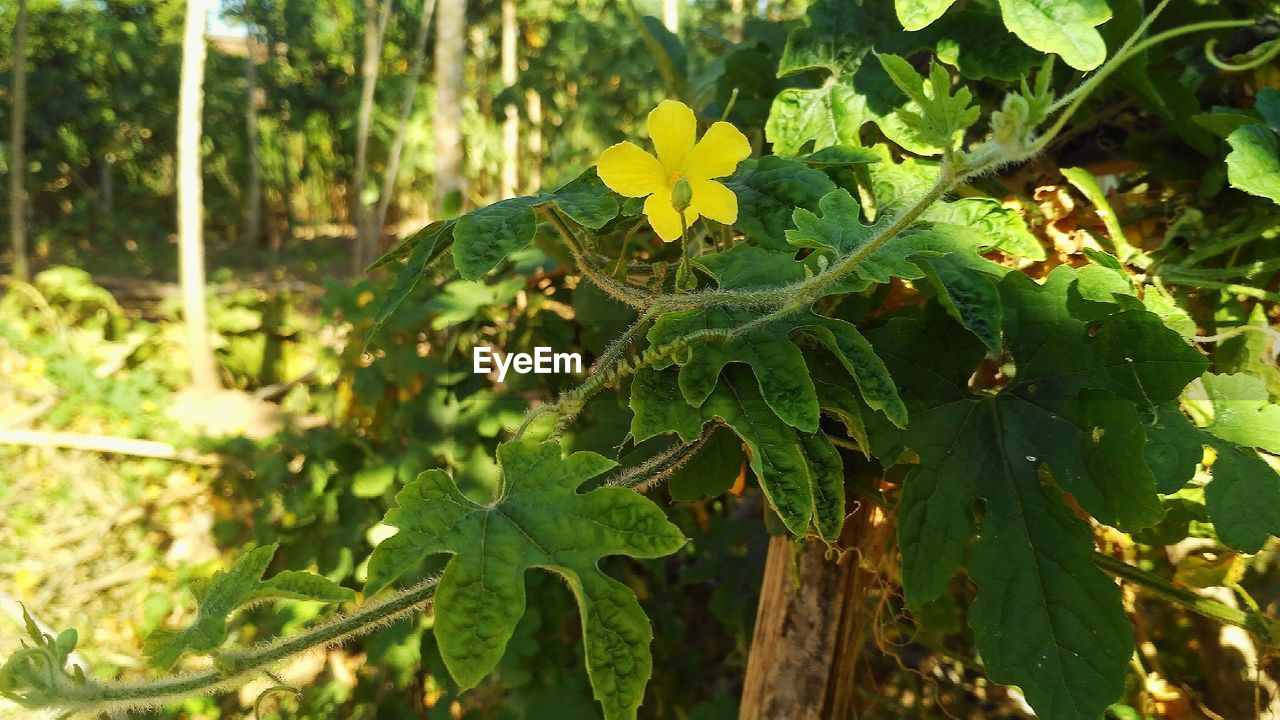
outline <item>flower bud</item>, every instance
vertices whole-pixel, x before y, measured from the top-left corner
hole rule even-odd
[[[1024,97],[1016,94],[1010,94],[1005,97],[1001,111],[992,112],[991,123],[994,138],[997,143],[1006,147],[1014,147],[1021,143],[1027,130],[1027,119],[1030,113],[1029,105]]]
[[[679,213],[683,213],[690,207],[692,200],[692,190],[691,186],[686,178],[681,177],[674,186],[671,193],[671,202],[675,209]]]

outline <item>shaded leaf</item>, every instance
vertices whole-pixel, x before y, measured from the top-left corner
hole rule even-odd
[[[551,199],[550,195],[541,194],[503,200],[472,212],[458,220],[454,230],[454,263],[462,277],[473,280],[484,276],[510,254],[527,246],[533,239],[537,224],[535,208]]]
[[[620,209],[618,200],[599,178],[594,166],[553,192],[557,206],[574,221],[585,227],[597,230],[617,216]]]
[[[736,225],[752,241],[761,246],[786,249],[784,235],[791,222],[792,214],[795,208],[816,208],[821,198],[835,189],[835,185],[825,173],[797,162],[771,156],[767,156],[757,161],[748,160],[740,164],[737,173],[723,183],[736,194],[738,202],[738,217]]]
[[[749,462],[769,503],[792,535],[804,536],[812,524],[825,539],[833,541],[839,534],[844,518],[844,493],[834,491],[837,481],[842,488],[842,473],[835,470],[839,457],[830,453],[824,443],[781,422],[766,403],[746,369],[730,366],[725,372],[712,393],[699,409],[691,407],[683,400],[676,373],[644,368],[633,378],[631,391],[632,433],[638,442],[673,430],[687,443],[699,436],[704,423],[716,421],[728,425],[749,449]]]

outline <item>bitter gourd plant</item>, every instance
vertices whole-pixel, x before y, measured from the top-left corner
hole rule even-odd
[[[1017,686],[1045,720],[1095,720],[1122,695],[1135,640],[1114,575],[1134,577],[1134,569],[1095,553],[1094,531],[1152,532],[1173,518],[1174,499],[1196,494],[1220,542],[1247,554],[1280,532],[1280,477],[1262,453],[1280,453],[1280,407],[1269,401],[1270,375],[1251,366],[1253,353],[1208,357],[1195,342],[1196,325],[1166,286],[1231,290],[1265,300],[1270,294],[1232,280],[1251,273],[1205,263],[1269,230],[1245,224],[1183,257],[1135,247],[1114,221],[1087,265],[1057,267],[1038,280],[1017,269],[1046,259],[1020,214],[982,191],[992,174],[1034,158],[1060,139],[1087,98],[1116,75],[1138,84],[1149,52],[1190,35],[1270,28],[1265,18],[1198,17],[1161,21],[1167,0],[1142,15],[1137,4],[1102,0],[1010,0],[952,8],[951,0],[816,0],[782,51],[778,76],[814,80],[818,87],[786,86],[773,99],[764,134],[774,153],[751,158],[749,141],[726,121],[713,123],[699,141],[694,111],[672,99],[649,116],[654,153],[628,142],[607,150],[599,165],[558,189],[495,203],[410,235],[375,266],[404,265],[378,313],[372,338],[444,257],[464,280],[503,281],[510,256],[536,241],[572,263],[574,274],[637,315],[579,384],[532,412],[497,451],[502,486],[487,505],[467,499],[443,470],[427,470],[400,490],[384,524],[395,531],[372,552],[361,602],[305,632],[247,647],[226,647],[228,615],[270,597],[352,603],[355,592],[303,572],[262,578],[273,549],[254,550],[198,590],[199,616],[186,628],[156,632],[147,645],[154,664],[167,669],[186,652],[212,655],[208,669],[136,682],[102,683],[65,666],[77,635],[48,636],[30,624],[31,642],[0,669],[0,691],[29,707],[93,712],[148,707],[233,686],[307,649],[345,640],[407,615],[428,612],[447,669],[465,690],[496,666],[525,608],[524,574],[532,568],[562,577],[579,605],[588,676],[606,719],[635,718],[652,671],[650,625],[632,591],[598,567],[602,556],[660,557],[686,542],[657,505],[640,493],[702,457],[745,458],[781,529],[812,542],[837,543],[848,511],[842,447],[855,447],[887,469],[906,465],[896,510],[905,605],[920,610],[963,572],[977,588],[967,616],[985,671],[994,682]],[[1257,94],[1257,108],[1206,114],[1202,128],[1226,140],[1218,177],[1248,194],[1280,203],[1280,94],[1269,88]],[[563,453],[560,441],[594,395],[626,392],[633,415],[626,441],[672,440],[649,460],[620,469],[595,452]],[[1200,606],[1198,611],[1244,626],[1271,644],[1277,630],[1264,615]],[[1106,197],[1087,170],[1068,169],[1067,179],[1107,214]],[[985,109],[967,83],[985,78],[1012,84]],[[432,555],[451,556],[442,574],[397,587]],[[914,302],[883,303],[889,287],[916,289]],[[1240,324],[1243,339],[1266,338],[1264,318]],[[1236,70],[1275,56],[1266,44]]]

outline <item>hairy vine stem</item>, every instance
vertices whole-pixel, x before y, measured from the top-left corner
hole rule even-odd
[[[75,684],[68,679],[59,680],[57,689],[61,692],[56,706],[64,711],[105,713],[156,708],[185,698],[228,690],[244,684],[258,674],[289,659],[319,648],[338,645],[404,618],[429,606],[433,598],[438,578],[431,577],[386,598],[368,602],[296,635],[257,644],[245,649],[228,650],[215,656],[215,668],[143,681]]]
[[[572,230],[560,215],[559,211],[552,207],[548,207],[542,213],[557,231],[566,245],[583,275],[611,298],[627,306],[642,310],[649,306],[651,299],[650,294],[642,289],[620,283],[613,278],[602,273],[585,255]]]

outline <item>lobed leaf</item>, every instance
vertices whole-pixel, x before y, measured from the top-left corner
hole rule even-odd
[[[562,458],[558,443],[514,442],[499,446],[498,461],[502,479],[500,495],[489,505],[478,505],[463,496],[451,478],[440,470],[426,471],[401,491],[384,521],[399,531],[378,546],[371,557],[366,593],[376,593],[429,555],[451,553],[435,597],[435,634],[445,665],[464,690],[477,684],[498,664],[525,608],[524,572],[537,567],[561,576],[573,591],[581,613],[587,667],[595,696],[601,702],[606,718],[635,718],[653,663],[648,649],[653,632],[632,590],[601,572],[597,562],[609,554],[651,559],[674,553],[685,541],[680,532],[649,499],[621,487],[602,487],[580,494],[577,488],[615,464],[595,453],[579,452]]]
[[[797,162],[767,155],[757,161],[747,160],[740,164],[737,173],[723,183],[735,193],[738,203],[738,218],[735,224],[749,240],[762,247],[778,249],[786,249],[784,236],[796,208],[816,208],[822,197],[836,188],[826,173]]]
[[[804,536],[812,525],[825,540],[833,541],[839,536],[844,520],[843,474],[839,456],[824,436],[800,432],[784,423],[774,414],[745,369],[731,366],[727,369],[709,397],[696,409],[684,401],[676,373],[644,368],[632,379],[631,406],[634,412],[631,430],[638,443],[673,430],[687,443],[697,438],[706,422],[716,422],[729,426],[748,448],[750,465],[766,497],[788,530],[798,536]]]
[[[928,149],[935,148],[940,151],[950,151],[958,145],[964,131],[979,118],[980,109],[972,105],[972,93],[963,85],[952,94],[949,74],[941,63],[934,61],[927,79],[921,78],[905,59],[891,54],[881,54],[877,57],[891,79],[908,97],[911,102],[891,115],[905,132],[896,133],[895,141],[903,140],[909,149],[924,154],[937,154]]]
[[[859,131],[864,124],[875,119],[878,115],[868,109],[867,98],[846,85],[832,84],[814,89],[788,88],[779,93],[773,101],[765,128],[766,139],[773,145],[773,152],[779,155],[789,156],[798,155],[807,145],[816,151],[843,144],[860,145]]]
[[[163,668],[171,667],[186,651],[206,652],[215,650],[225,642],[227,635],[227,620],[231,614],[251,603],[269,599],[294,599],[324,602],[341,602],[355,599],[355,593],[321,576],[299,571],[286,571],[264,582],[262,578],[278,546],[273,544],[256,548],[238,557],[230,568],[220,572],[194,589],[198,606],[196,619],[191,625],[181,630],[159,629],[151,633],[144,642],[144,650],[153,665]]]
[[[899,513],[899,541],[903,551],[903,580],[909,606],[917,609],[940,594],[965,561],[979,591],[969,619],[991,679],[1021,687],[1040,717],[1094,719],[1121,694],[1133,639],[1116,586],[1092,564],[1092,533],[1060,497],[1065,493],[1097,520],[1132,531],[1151,525],[1162,517],[1155,477],[1145,461],[1147,423],[1138,409],[1172,401],[1206,366],[1199,353],[1134,299],[1103,301],[1104,276],[1059,267],[1040,285],[1019,273],[1008,273],[999,283],[1003,336],[1016,368],[1015,381],[994,395],[972,393],[967,383],[984,352],[983,344],[934,307],[919,321],[898,317],[869,336],[901,387],[912,419],[905,432],[869,418],[870,443],[882,458],[898,457],[904,447],[915,450],[921,462],[905,479]]]

